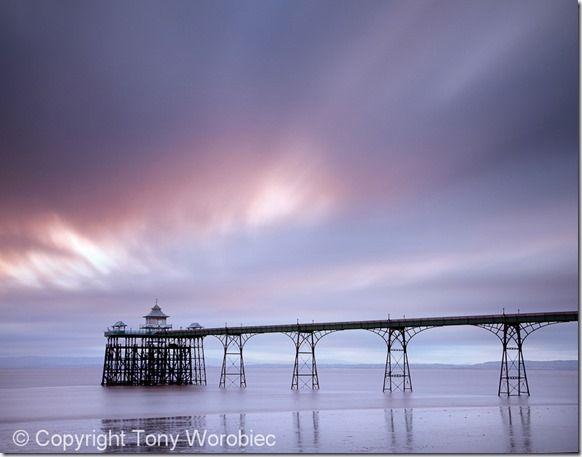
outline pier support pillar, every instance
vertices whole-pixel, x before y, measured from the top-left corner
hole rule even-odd
[[[314,332],[306,333],[299,333],[298,331],[294,340],[296,352],[294,366],[291,389],[295,390],[306,387],[313,389],[319,389],[319,384],[315,352],[316,341]]]
[[[501,339],[503,348],[498,393],[499,396],[503,395],[512,396],[530,395],[522,348],[523,342],[520,328],[520,324],[512,325],[504,324],[503,329],[503,334]]]
[[[162,383],[175,384],[193,384],[192,355],[192,340],[184,338],[176,338],[170,340],[166,345],[162,346],[161,353],[164,355],[166,367],[165,372],[165,378]],[[163,358],[161,363],[164,363]]]
[[[223,335],[216,335],[223,345],[224,349],[224,353],[219,388],[225,388],[229,386],[246,387],[246,379],[243,355],[243,347],[247,340],[255,334],[227,334]]]
[[[505,322],[492,324],[479,324],[477,326],[488,330],[496,335],[500,340],[502,345],[502,352],[499,383],[498,390],[498,396],[515,396],[530,395],[523,353],[523,344],[526,337],[534,331],[540,328],[557,323],[557,321],[539,322],[519,322],[519,315],[513,315],[504,317]]]
[[[295,358],[291,389],[296,390],[306,388],[315,390],[319,389],[319,384],[316,359],[315,354],[315,348],[318,341],[326,334],[331,333],[331,331],[298,331],[296,332],[284,333],[292,339],[295,346]]]
[[[412,337],[418,333],[429,328],[428,326],[423,326],[419,327],[389,327],[369,330],[383,338],[387,346],[387,352],[384,375],[383,392],[392,391],[412,392],[412,384],[409,366],[407,348],[409,342]]]
[[[412,385],[409,367],[407,348],[408,341],[407,334],[405,329],[390,329],[388,333],[387,346],[387,358],[385,368],[384,382],[383,391],[404,391],[402,392],[412,391]]]
[[[204,350],[203,341],[203,337],[202,337],[192,339],[191,356],[192,384],[199,385],[206,385],[207,383],[205,364]]]
[[[151,337],[112,336],[108,338],[105,351],[102,379],[101,385],[153,385],[176,384],[206,384],[206,378],[202,338],[167,338],[151,336]]]
[[[385,340],[387,345],[387,354],[385,367],[383,391],[404,391],[402,392],[412,391],[412,385],[409,367],[407,351],[408,338],[407,337],[406,328],[398,329],[389,328],[387,332]]]
[[[108,337],[105,348],[104,361],[101,385],[108,385],[117,384],[117,376],[118,368],[117,370],[118,358],[116,355],[118,344],[118,338],[112,337]]]

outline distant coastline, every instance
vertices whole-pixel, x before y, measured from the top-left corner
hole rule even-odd
[[[101,367],[103,363],[103,359],[99,357],[91,358],[69,357],[44,357],[31,356],[27,357],[0,357],[0,369],[17,368],[50,368],[54,367],[87,368]],[[484,369],[499,368],[500,361],[488,361],[473,364],[416,363],[410,363],[410,368],[432,368],[445,369],[449,368],[464,369]],[[527,360],[525,361],[527,369],[578,369],[578,360],[549,360],[545,361]],[[319,367],[336,368],[384,368],[384,363],[362,364],[318,363]],[[293,368],[292,364],[278,364],[245,362],[245,366],[250,367],[266,367]],[[207,363],[207,367],[220,367],[218,364]]]

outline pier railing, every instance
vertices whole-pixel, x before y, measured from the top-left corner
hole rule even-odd
[[[359,321],[349,321],[268,325],[242,326],[231,326],[191,329],[176,329],[170,330],[164,329],[138,330],[130,329],[123,332],[116,330],[107,330],[104,336],[112,336],[122,334],[129,336],[147,336],[188,337],[201,337],[213,335],[228,335],[270,333],[333,331],[356,329],[370,330],[374,329],[393,328],[432,327],[465,325],[511,324],[532,323],[559,322],[578,321],[578,311],[568,311],[564,312],[528,313],[442,317],[412,318]]]

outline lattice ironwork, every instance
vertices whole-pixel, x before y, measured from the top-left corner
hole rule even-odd
[[[384,376],[383,391],[403,391],[401,392],[413,391],[409,367],[407,348],[408,343],[413,336],[431,327],[426,326],[424,327],[408,327],[396,328],[392,327],[372,329],[370,331],[377,334],[383,338],[387,345],[387,353]]]
[[[319,384],[315,352],[315,348],[318,341],[324,336],[336,330],[323,330],[325,331],[293,332],[284,332],[293,340],[296,350],[293,375],[292,379],[291,388],[295,390],[306,388],[315,390],[319,389]]]
[[[243,388],[246,387],[246,379],[243,354],[243,348],[245,344],[254,334],[248,333],[241,333],[237,334],[231,334],[213,335],[223,343],[224,351],[219,387],[224,388],[231,386]]]
[[[522,341],[524,341],[530,334],[539,329],[550,325],[562,323],[558,321],[549,321],[547,322],[523,322],[518,324],[514,323],[506,323],[484,324],[480,324],[475,326],[488,330],[493,333],[502,341],[503,341],[502,335],[504,326],[509,325],[515,326],[519,324]]]
[[[200,352],[202,345],[202,338],[157,338],[119,337],[109,337],[106,345],[102,380],[101,385],[152,385],[175,384],[205,384],[206,378],[203,354],[200,359]],[[193,352],[194,354],[194,364],[196,368],[193,372]]]
[[[509,323],[481,324],[476,326],[486,329],[496,335],[500,340],[502,344],[502,354],[498,392],[499,397],[500,395],[513,396],[530,395],[530,393],[523,353],[523,343],[527,336],[534,331],[546,326],[558,323],[559,322],[531,322],[517,323],[511,322]]]
[[[192,354],[191,358],[192,370],[192,383],[196,385],[206,385],[207,383],[205,364],[204,347],[203,343],[204,339],[202,338],[192,338]]]
[[[578,311],[557,312],[436,317],[408,319],[334,322],[303,324],[268,325],[231,328],[203,328],[199,326],[177,330],[155,328],[127,329],[125,324],[119,322],[105,332],[106,342],[102,380],[102,385],[206,384],[203,338],[211,335],[217,337],[224,345],[224,354],[220,386],[233,385],[246,386],[243,356],[243,347],[247,340],[256,334],[283,333],[289,336],[294,342],[296,349],[292,388],[297,389],[303,387],[318,389],[319,385],[315,355],[315,347],[320,338],[329,333],[342,330],[361,329],[372,331],[382,337],[388,346],[384,380],[384,390],[412,391],[407,352],[407,345],[411,338],[421,331],[434,327],[472,325],[487,329],[499,337],[503,348],[498,395],[530,395],[522,348],[524,340],[532,332],[545,326],[558,323],[578,321]]]

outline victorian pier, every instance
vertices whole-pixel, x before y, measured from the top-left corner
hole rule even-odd
[[[333,332],[358,329],[367,330],[379,335],[385,342],[387,350],[383,387],[383,391],[412,391],[412,379],[410,373],[407,348],[412,338],[420,332],[437,327],[467,325],[480,327],[494,334],[501,342],[501,357],[498,396],[518,396],[530,394],[522,345],[529,334],[545,326],[566,322],[578,321],[578,311],[460,316],[339,322],[329,322],[297,324],[206,328],[195,322],[185,329],[175,330],[167,322],[168,317],[157,303],[145,317],[145,324],[138,330],[129,330],[124,322],[118,321],[104,333],[107,339],[101,384],[106,386],[123,385],[207,384],[204,351],[204,338],[212,336],[221,341],[224,350],[220,380],[220,387],[246,387],[246,381],[243,352],[246,342],[253,336],[269,333],[283,333],[291,339],[295,348],[295,359],[291,382],[291,389],[320,389],[316,361],[316,344],[324,337]]]

